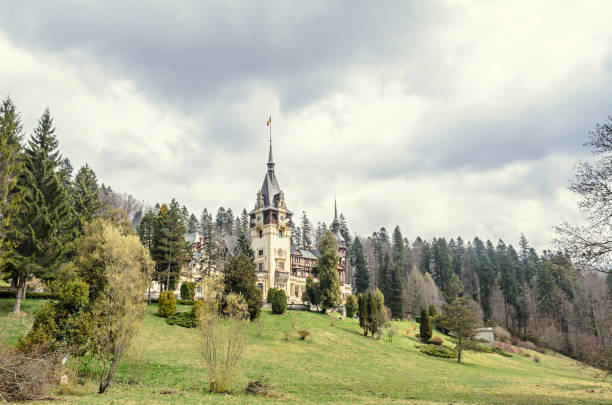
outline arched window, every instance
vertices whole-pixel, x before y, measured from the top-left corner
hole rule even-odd
[[[263,290],[263,285],[262,283],[258,283],[257,286],[262,292]]]

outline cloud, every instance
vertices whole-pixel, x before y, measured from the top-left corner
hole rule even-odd
[[[408,237],[456,236],[516,240],[522,231],[539,248],[548,247],[553,227],[562,217],[578,221],[575,199],[565,188],[575,159],[586,154],[582,145],[589,130],[611,113],[612,95],[612,28],[609,23],[606,2],[590,7],[551,3],[451,2],[361,4],[339,1],[320,3],[286,2],[181,3],[149,2],[139,5],[116,2],[11,2],[0,16],[0,52],[9,63],[0,64],[0,89],[14,97],[29,132],[47,104],[54,115],[62,151],[77,167],[88,161],[102,181],[152,203],[176,198],[195,212],[221,205],[237,210],[252,206],[266,169],[268,131],[264,123],[269,112],[273,118],[273,141],[278,177],[292,211],[306,210],[314,221],[331,222],[334,193],[352,229],[365,236],[381,226],[399,225]]]

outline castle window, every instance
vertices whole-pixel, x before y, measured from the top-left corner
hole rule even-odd
[[[263,248],[262,250],[261,248],[258,252],[259,257],[260,256],[263,256],[264,252]]]
[[[259,230],[259,238],[262,238],[263,237],[263,233],[262,230]]]
[[[282,238],[283,236],[283,231],[281,230],[279,230],[279,238]]]
[[[258,270],[259,272],[263,272],[263,265],[264,264],[260,263],[258,265]]]
[[[295,297],[299,297],[299,288],[297,285],[295,288]]]
[[[279,262],[278,264],[278,268],[280,271],[284,271],[284,262]]]

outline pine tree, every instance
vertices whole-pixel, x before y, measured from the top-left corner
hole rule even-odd
[[[82,233],[84,224],[92,219],[102,207],[97,179],[93,170],[87,164],[79,170],[74,180],[73,193],[73,199],[74,209],[76,214],[79,231]]]
[[[476,332],[476,327],[477,317],[467,306],[468,301],[466,296],[455,300],[450,303],[444,304],[443,309],[444,314],[439,323],[442,327],[452,332],[452,336],[458,340],[455,347],[458,355],[458,362],[461,362],[462,351],[465,349],[467,341],[471,340],[474,336]]]
[[[23,161],[21,157],[22,126],[19,114],[12,100],[8,97],[2,101],[0,108],[0,202],[0,246],[0,272],[4,266],[5,259],[12,252],[14,245],[13,241],[7,241],[6,237],[8,230],[12,225],[12,219],[19,211],[22,201],[23,193],[18,192],[17,182],[23,168]]]
[[[188,219],[187,226],[187,232],[190,233],[194,233],[199,231],[200,227],[199,221],[198,220],[196,216],[192,213],[189,217]]]
[[[225,294],[233,293],[242,295],[247,303],[250,319],[253,320],[259,316],[263,301],[261,290],[256,285],[257,279],[255,265],[247,256],[240,254],[240,255],[230,258],[223,270],[223,275]]]
[[[356,272],[356,289],[358,294],[368,291],[369,287],[369,274],[363,252],[363,247],[359,238],[357,236],[351,248],[352,254],[352,258],[354,261],[353,265],[355,266]]]
[[[393,232],[392,239],[392,253],[393,263],[394,267],[397,267],[401,275],[407,274],[406,255],[406,251],[402,234],[399,226],[396,226]]]
[[[18,180],[18,188],[24,194],[23,204],[19,213],[15,218],[15,226],[11,228],[8,237],[15,242],[15,248],[6,264],[5,269],[17,287],[17,297],[13,311],[20,312],[20,297],[27,278],[33,276],[46,280],[53,279],[55,271],[61,262],[68,242],[67,238],[75,234],[70,226],[74,223],[68,201],[67,189],[60,180],[58,170],[61,157],[57,150],[58,142],[50,113],[48,108],[40,119],[29,141],[24,154],[24,167]]]
[[[309,220],[305,211],[303,211],[301,222],[301,228],[302,234],[301,238],[302,246],[310,248],[312,247],[312,226],[310,220]]]
[[[157,219],[155,213],[151,210],[149,210],[143,214],[139,223],[136,230],[138,235],[141,242],[148,250],[150,254],[153,254],[154,239],[155,225]]]
[[[339,257],[336,239],[331,231],[327,231],[318,247],[321,256],[318,261],[321,307],[324,312],[328,309],[332,309],[338,307],[341,303],[341,294],[338,273],[338,265]]]
[[[387,301],[389,309],[390,309],[392,318],[397,319],[403,319],[403,308],[402,285],[402,279],[400,273],[400,267],[397,265],[392,265],[391,276],[389,290],[389,300],[385,299]]]
[[[476,272],[478,277],[480,290],[480,301],[484,314],[485,321],[491,319],[492,313],[492,307],[491,298],[495,284],[495,275],[488,250],[480,239],[476,237],[474,240],[474,248],[476,255],[477,262],[476,265]]]
[[[243,231],[238,235],[237,244],[234,253],[235,256],[242,255],[246,257],[253,262],[253,266],[256,267],[254,262],[255,258],[254,252],[252,248],[249,240],[247,236]]]

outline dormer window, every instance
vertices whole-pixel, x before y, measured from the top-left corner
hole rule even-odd
[[[282,238],[283,236],[283,231],[281,230],[279,230],[279,238]]]

